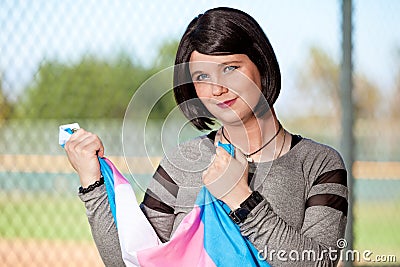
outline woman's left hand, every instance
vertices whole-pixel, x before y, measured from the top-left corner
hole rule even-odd
[[[217,147],[215,158],[209,168],[203,172],[203,182],[209,191],[217,198],[223,201],[233,210],[239,208],[241,203],[249,196],[250,196],[252,191],[248,185],[248,163],[244,155],[238,150],[235,151],[236,157],[234,158],[226,151],[221,147]]]

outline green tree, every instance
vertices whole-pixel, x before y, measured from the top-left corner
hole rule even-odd
[[[72,65],[63,64],[58,62],[48,62],[42,65],[39,70],[35,82],[28,87],[19,102],[14,117],[51,119],[54,118],[121,118],[123,115],[131,97],[140,84],[151,75],[150,71],[145,69],[139,65],[135,65],[126,56],[121,56],[112,62],[97,59],[93,57],[86,57],[76,64]]]
[[[146,90],[145,94],[140,94],[143,99],[143,103],[147,103],[146,106],[152,108],[151,112],[149,117],[155,119],[164,119],[176,105],[173,94],[173,68],[177,49],[179,42],[175,40],[167,40],[158,48],[158,52],[152,64],[151,73],[155,73],[156,75],[147,80],[144,90]],[[149,109],[139,109],[135,108],[135,114],[129,114],[132,116],[136,116],[141,119],[149,114],[143,114],[144,111]],[[157,99],[161,91],[164,92],[167,91],[160,99]]]
[[[331,106],[332,109],[330,113],[337,122],[340,118],[340,65],[326,53],[323,49],[316,47],[311,47],[304,67],[302,67],[298,80],[298,86],[302,91],[319,100],[325,108]],[[376,117],[381,98],[378,87],[374,84],[363,74],[356,74],[353,76],[354,86],[354,90],[353,94],[354,100],[355,114],[356,118],[372,118]]]
[[[176,54],[179,43],[179,41],[177,40],[168,40],[163,43],[159,48],[159,50],[156,58],[154,64],[155,67],[160,69],[170,67],[174,65],[175,59]]]
[[[93,57],[85,57],[75,64],[67,64],[55,61],[46,62],[40,66],[35,79],[25,90],[23,95],[19,99],[13,114],[13,118],[46,119],[77,119],[86,118],[90,119],[113,118],[123,118],[129,102],[136,91],[144,82],[154,74],[166,67],[173,66],[177,44],[176,40],[164,43],[159,49],[158,54],[151,67],[147,68],[140,64],[132,61],[127,54],[121,53],[115,60],[103,60]],[[150,114],[150,118],[164,118],[175,105],[172,92],[172,74],[169,78],[164,75],[154,81],[151,88],[170,85],[171,91],[159,101],[153,97],[153,90],[148,92],[143,99],[134,107],[138,114],[147,107],[152,106],[157,102]]]
[[[8,100],[3,91],[2,84],[1,75],[0,77],[0,127],[3,123],[3,122],[9,118],[11,110],[12,107],[10,102]]]
[[[179,42],[178,40],[168,40],[163,43],[159,48],[158,53],[153,64],[155,69],[159,72],[159,71],[163,71],[163,75],[159,75],[155,86],[163,86],[167,85],[171,89],[160,100],[155,107],[154,112],[150,115],[157,118],[163,118],[174,108],[176,104],[174,99],[173,90],[173,82],[172,67],[174,66],[175,58]],[[165,71],[166,67],[170,71]]]

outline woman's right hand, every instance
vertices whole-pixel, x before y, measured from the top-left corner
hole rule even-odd
[[[92,133],[88,132],[83,129],[79,129],[74,133],[65,145],[65,150],[67,154],[69,161],[74,169],[76,170],[80,178],[81,186],[85,188],[99,180],[101,176],[100,167],[98,157],[104,157],[104,148],[102,143],[98,136]]]

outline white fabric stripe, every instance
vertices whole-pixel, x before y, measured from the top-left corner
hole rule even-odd
[[[156,246],[161,243],[156,233],[141,210],[138,204],[132,187],[128,184],[121,184],[116,186],[115,190],[116,212],[118,232],[121,246],[122,256],[126,266],[140,266],[137,256],[137,251]]]

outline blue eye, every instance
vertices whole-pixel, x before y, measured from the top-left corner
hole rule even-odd
[[[201,81],[209,79],[209,76],[206,74],[201,74],[196,77],[196,81]]]
[[[223,70],[224,73],[228,73],[233,71],[237,69],[239,67],[237,66],[226,66]]]

